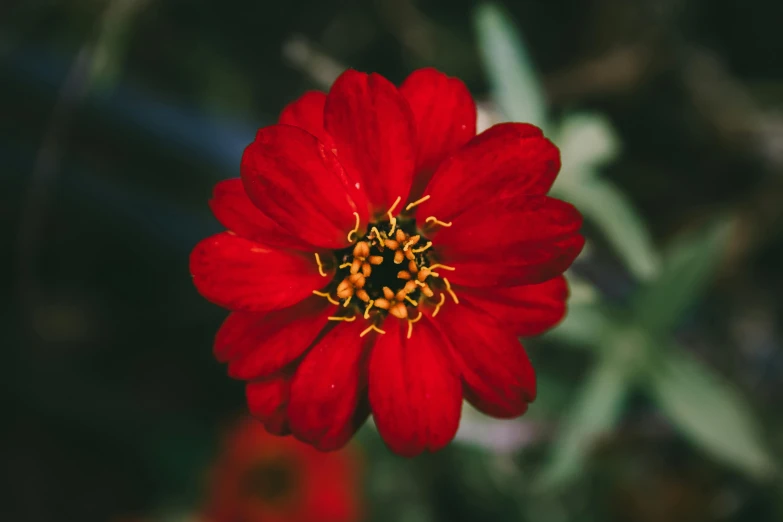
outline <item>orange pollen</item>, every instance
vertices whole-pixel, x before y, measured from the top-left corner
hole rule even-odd
[[[354,321],[360,316],[371,324],[359,335],[363,337],[373,331],[383,335],[382,323],[388,315],[407,322],[407,337],[411,338],[414,324],[423,318],[420,306],[431,306],[433,318],[439,313],[448,294],[456,305],[459,301],[448,280],[437,271],[454,272],[456,267],[436,262],[439,249],[423,235],[434,226],[452,226],[431,216],[421,222],[421,228],[417,228],[415,218],[406,212],[431,199],[428,195],[406,205],[402,214],[395,215],[401,207],[402,198],[398,197],[385,214],[364,228],[359,213],[354,213],[357,226],[347,235],[351,245],[343,249],[334,251],[334,257],[325,258],[322,251],[314,254],[319,273],[323,277],[333,277],[332,282],[324,288],[313,291],[315,295],[326,298],[332,305],[339,305],[346,310],[328,318],[332,321]]]

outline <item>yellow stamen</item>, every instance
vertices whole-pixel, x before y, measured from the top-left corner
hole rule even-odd
[[[432,243],[431,241],[427,241],[429,242],[424,246],[417,249],[413,249],[412,252],[417,254],[425,251],[432,247]]]
[[[323,277],[327,276],[326,272],[325,272],[319,255],[316,251],[314,254],[318,267],[319,274]]]
[[[372,307],[374,303],[373,299],[368,302],[368,304],[363,315],[363,316],[365,319],[369,319],[369,312]]]
[[[451,296],[455,303],[455,304],[459,304],[459,300],[456,295],[452,289],[448,279],[444,278],[442,278],[446,286],[447,291]]]
[[[450,227],[452,226],[452,222],[444,222],[439,220],[434,216],[430,216],[426,218],[425,222],[428,223],[433,223],[440,226],[446,227]]]
[[[352,322],[356,320],[356,315],[348,317],[342,316],[330,316],[329,315],[328,320],[333,321],[339,321]]]
[[[347,262],[340,265],[339,264],[339,269],[343,269],[351,266],[352,264],[351,262]]]
[[[436,264],[429,266],[429,270],[433,270],[437,268],[441,268],[445,270],[452,271],[456,271],[455,267],[453,267],[441,264]]]
[[[358,213],[356,212],[352,212],[355,217],[356,223],[354,229],[349,232],[347,236],[347,240],[350,242],[354,241],[353,240],[353,236],[357,235],[359,230],[360,224],[360,217]]]
[[[421,311],[420,310],[418,316],[414,319],[408,319],[408,327],[407,338],[410,339],[412,335],[413,328],[413,324],[417,322],[421,319],[423,315]]]
[[[376,234],[375,235],[374,237],[378,239],[381,246],[385,246],[384,239],[379,231],[376,227],[372,227],[371,229],[370,238],[373,238],[372,234]]]
[[[400,203],[401,199],[401,196],[398,196],[395,201],[391,207],[387,212],[387,214],[390,220],[393,218],[393,213],[396,208],[396,206]],[[392,233],[394,232],[389,232]]]
[[[363,337],[371,331],[375,331],[381,334],[385,334],[386,332],[373,324],[374,325],[370,325],[367,329],[360,333],[360,337]]]
[[[387,215],[389,218],[391,224],[391,228],[389,233],[390,237],[395,232],[397,219],[393,214],[393,212],[401,200],[401,196],[398,196],[391,208],[387,211]]]
[[[415,235],[411,237],[410,237],[408,241],[404,244],[403,250],[407,252],[411,246],[417,244],[421,237],[420,235]]]
[[[441,292],[440,296],[440,300],[438,304],[436,306],[434,311],[433,312],[432,317],[434,318],[438,314],[440,309],[444,303],[445,301],[445,294]]]
[[[412,304],[414,306],[418,306],[418,302],[414,300],[407,295],[405,296],[405,300],[406,300]]]
[[[335,305],[340,305],[339,301],[336,300],[331,297],[329,293],[319,291],[315,290],[314,289],[312,293],[318,296],[326,298],[329,302]]]
[[[347,308],[352,298],[352,296],[349,296],[345,301],[342,306]]]
[[[427,195],[415,201],[410,203],[406,206],[405,211],[409,211],[413,208],[422,203],[430,199],[431,195]]]

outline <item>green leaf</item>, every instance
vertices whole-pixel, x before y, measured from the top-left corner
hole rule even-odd
[[[620,150],[620,143],[610,122],[603,115],[590,113],[568,115],[561,126],[555,140],[561,152],[562,167],[557,183],[566,183],[579,182],[584,175],[594,175],[596,166],[608,163],[617,157]]]
[[[562,322],[543,336],[543,340],[550,340],[581,348],[601,348],[609,332],[618,329],[608,307],[598,303],[581,303],[569,305],[565,318]]]
[[[498,5],[489,3],[481,5],[477,10],[475,19],[479,48],[493,91],[494,97],[505,117],[512,121],[527,122],[542,127],[546,127],[546,101],[539,79],[520,34],[505,12]]]
[[[99,26],[100,30],[94,45],[90,72],[91,83],[96,90],[107,90],[114,86],[119,77],[131,38],[132,28],[138,16],[150,0],[117,0],[107,3],[107,7],[102,14]]]
[[[551,456],[538,478],[536,486],[541,491],[550,491],[563,487],[580,475],[590,451],[598,438],[613,429],[619,417],[632,380],[631,366],[614,350],[608,350],[599,358],[587,377],[567,417],[563,428],[554,444]]]
[[[601,231],[634,275],[640,279],[647,280],[653,277],[658,270],[659,260],[648,231],[642,220],[623,193],[610,183],[595,176],[581,175],[585,182],[576,184],[566,183],[556,183],[552,189],[551,195],[570,202],[580,210],[586,219],[594,223]]]
[[[760,430],[749,406],[734,387],[724,381],[682,349],[677,348],[663,353],[661,360],[649,367],[648,385],[659,406],[679,429],[697,445],[723,462],[732,465],[757,478],[764,478],[774,471],[773,461],[760,436]]]
[[[696,301],[709,281],[720,258],[729,232],[729,221],[721,221],[697,232],[683,236],[676,240],[666,252],[659,277],[640,290],[633,300],[632,309],[639,322],[654,333],[667,333],[676,325],[683,315]]]

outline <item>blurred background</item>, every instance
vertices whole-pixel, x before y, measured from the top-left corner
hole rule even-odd
[[[186,261],[195,242],[220,229],[206,205],[216,181],[238,175],[241,152],[258,127],[273,123],[282,107],[308,89],[325,89],[345,67],[378,72],[398,83],[416,67],[434,66],[465,81],[480,103],[480,126],[508,120],[539,124],[561,148],[564,166],[553,195],[574,203],[585,214],[588,246],[568,274],[573,296],[565,323],[543,337],[524,341],[539,374],[539,397],[526,417],[513,421],[492,421],[466,408],[457,441],[441,453],[408,460],[391,455],[369,425],[342,457],[361,470],[345,480],[356,508],[344,520],[427,522],[519,521],[760,522],[783,520],[782,336],[783,294],[783,3],[773,0],[525,0],[490,3],[467,0],[280,1],[132,0],[4,0],[0,6],[0,212],[5,238],[0,339],[4,352],[2,387],[9,424],[2,431],[0,521],[199,521],[215,494],[214,471],[226,458],[226,440],[245,411],[243,384],[229,379],[210,353],[213,336],[227,313],[196,295]],[[257,491],[272,498],[296,482],[278,461]],[[284,516],[278,520],[327,520],[312,514]]]

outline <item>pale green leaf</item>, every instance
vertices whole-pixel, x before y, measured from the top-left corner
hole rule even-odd
[[[663,353],[658,364],[651,365],[648,370],[650,391],[663,411],[680,430],[698,446],[722,461],[736,467],[753,476],[761,478],[768,476],[774,469],[773,461],[761,437],[759,428],[750,408],[736,389],[680,348]]]
[[[578,113],[567,116],[563,122],[554,140],[560,149],[562,166],[557,183],[575,183],[581,181],[581,176],[595,174],[595,167],[608,163],[617,157],[620,151],[620,143],[610,122],[603,115],[590,113]]]
[[[685,235],[676,240],[665,253],[659,277],[649,283],[638,292],[633,302],[633,313],[640,323],[655,333],[666,333],[678,323],[682,316],[696,301],[709,281],[725,247],[729,229],[729,223],[724,221],[690,234]]]
[[[562,322],[553,329],[543,335],[542,339],[564,343],[570,346],[581,348],[600,348],[606,338],[617,326],[608,308],[601,304],[594,303],[569,304],[566,315]]]
[[[597,177],[584,175],[584,182],[579,184],[555,183],[551,195],[569,202],[579,209],[586,219],[594,224],[603,234],[634,275],[640,279],[647,280],[653,277],[658,269],[659,260],[649,233],[643,221],[624,194],[610,183]]]
[[[550,458],[538,479],[537,486],[542,491],[557,489],[568,484],[580,475],[583,470],[586,459],[599,437],[611,431],[615,425],[621,413],[624,401],[630,387],[632,374],[622,358],[616,357],[612,350],[607,350],[597,361],[587,377],[574,402],[561,430],[554,444]]]
[[[137,18],[150,0],[115,0],[108,3],[100,18],[98,35],[94,43],[90,71],[90,82],[96,90],[103,90],[111,88],[118,80],[132,35],[132,30]]]
[[[504,10],[495,4],[483,4],[477,10],[475,18],[479,47],[492,88],[494,97],[506,119],[513,121],[532,123],[543,128],[546,124],[546,100],[536,70],[532,63],[520,34]]]

